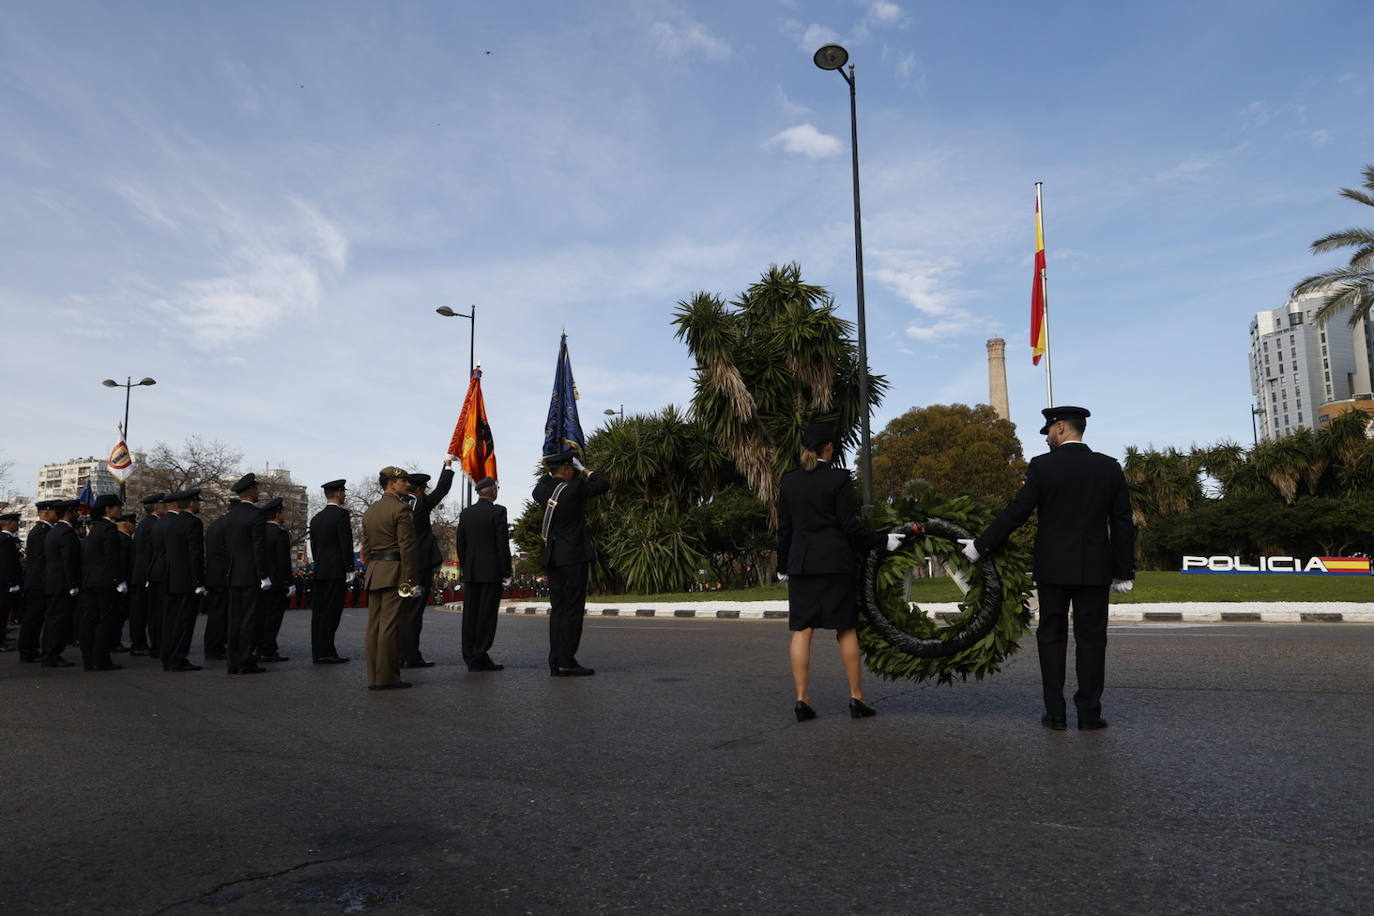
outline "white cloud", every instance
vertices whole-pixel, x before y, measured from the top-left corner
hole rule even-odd
[[[886,25],[894,25],[903,22],[905,18],[905,14],[901,7],[889,0],[868,0],[868,18],[874,22]]]
[[[879,249],[870,252],[870,259],[880,266],[869,273],[877,282],[886,287],[921,313],[925,320],[908,324],[904,332],[908,338],[925,341],[954,336],[976,330],[995,327],[995,323],[974,313],[959,303],[973,295],[950,284],[959,273],[956,263],[949,259],[934,259],[915,253]]]
[[[1195,157],[1185,160],[1170,168],[1155,175],[1155,180],[1162,183],[1170,183],[1195,180],[1218,163],[1220,157],[1216,155]]]
[[[826,26],[814,23],[807,26],[802,32],[799,39],[800,46],[804,49],[813,52],[823,45],[833,43],[842,43],[842,38],[838,32]]]
[[[807,106],[793,101],[780,84],[777,90],[778,104],[780,109],[786,117],[791,118],[801,117],[810,114],[812,110]]]
[[[786,129],[768,140],[768,146],[781,146],[785,152],[801,154],[813,159],[823,158],[839,154],[843,150],[840,142],[836,137],[823,133],[809,122]]]
[[[1253,130],[1261,128],[1275,121],[1283,119],[1293,119],[1300,122],[1306,119],[1306,106],[1297,104],[1285,104],[1274,106],[1261,101],[1255,101],[1246,106],[1241,113],[1241,125],[1243,130]]]
[[[697,52],[709,60],[723,60],[731,54],[731,48],[728,43],[712,34],[703,23],[679,11],[670,20],[664,19],[653,22],[650,27],[650,33],[663,53],[672,58],[681,58]]]
[[[124,181],[111,181],[109,185],[111,190],[135,208],[149,223],[166,228],[176,230],[177,224],[165,214],[154,196],[145,188],[135,183]]]
[[[1310,136],[1317,145],[1324,145],[1330,141],[1330,135],[1328,131],[1323,129],[1319,129],[1312,132]]]

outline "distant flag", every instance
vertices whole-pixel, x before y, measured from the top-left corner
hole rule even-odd
[[[1051,361],[1049,351],[1049,323],[1047,298],[1046,259],[1043,222],[1041,182],[1036,182],[1035,239],[1036,244],[1031,304],[1030,338],[1033,364],[1038,366],[1043,355],[1046,359],[1047,406],[1054,407]]]
[[[585,444],[578,414],[577,403],[578,396],[570,363],[566,334],[562,334],[548,416],[546,422],[543,454],[547,456],[571,450],[580,455]]]
[[[77,497],[77,502],[82,504],[87,507],[84,511],[88,511],[94,506],[95,498],[89,480],[88,481]]]
[[[497,466],[494,451],[494,443],[485,408],[481,385],[482,372],[479,366],[472,373],[469,387],[447,453],[459,461],[463,469],[475,483],[486,477],[497,478]]]
[[[126,481],[133,474],[134,467],[131,455],[124,440],[121,439],[111,452],[107,464],[108,469],[113,476],[122,483]]]

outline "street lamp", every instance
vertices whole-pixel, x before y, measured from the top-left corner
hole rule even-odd
[[[607,416],[618,416],[623,420],[624,415],[623,404],[621,404],[619,410],[605,409],[602,413]]]
[[[101,382],[103,386],[111,388],[126,387],[126,404],[123,424],[121,428],[121,433],[127,449],[128,445],[127,427],[129,414],[131,388],[135,387],[156,385],[156,381],[149,377],[144,377],[139,383],[133,383],[131,376],[127,376],[126,383],[119,383],[112,379],[106,379]],[[120,498],[122,502],[126,495],[126,481],[120,481]]]
[[[819,69],[838,71],[848,85],[850,100],[853,200],[856,265],[857,317],[861,419],[860,468],[863,498],[862,514],[867,518],[873,514],[873,493],[870,428],[869,385],[867,361],[865,307],[862,249],[859,169],[857,142],[857,121],[855,67],[850,63],[848,74],[842,69],[849,60],[848,50],[837,44],[825,44],[814,53],[813,60]]]
[[[436,313],[445,317],[454,317],[465,318],[470,321],[470,343],[469,382],[475,369],[475,334],[476,308],[475,304],[470,306],[470,313],[466,314],[457,312],[446,305],[435,309]],[[465,492],[464,507],[470,506],[472,502],[472,481],[468,479],[465,486]]]

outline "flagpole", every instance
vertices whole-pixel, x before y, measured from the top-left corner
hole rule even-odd
[[[1045,347],[1047,408],[1055,407],[1054,401],[1052,373],[1052,350],[1051,346],[1047,282],[1047,266],[1041,272],[1040,278],[1042,299],[1042,319]],[[1042,181],[1035,182],[1037,212],[1040,223],[1042,242],[1044,233],[1044,213],[1042,195]],[[1046,266],[1048,260],[1046,255]]]

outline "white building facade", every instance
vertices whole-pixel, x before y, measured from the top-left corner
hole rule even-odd
[[[108,470],[105,458],[88,457],[70,460],[64,463],[46,465],[39,468],[36,500],[76,498],[89,482],[93,495],[119,493],[119,482]]]
[[[1371,384],[1370,366],[1374,359],[1374,341],[1364,320],[1352,328],[1348,325],[1349,311],[1335,316],[1322,326],[1312,320],[1324,302],[1325,294],[1317,293],[1291,298],[1283,308],[1259,312],[1251,322],[1249,357],[1255,421],[1259,438],[1265,440],[1284,436],[1303,428],[1317,428],[1319,407],[1329,402],[1370,396]]]

